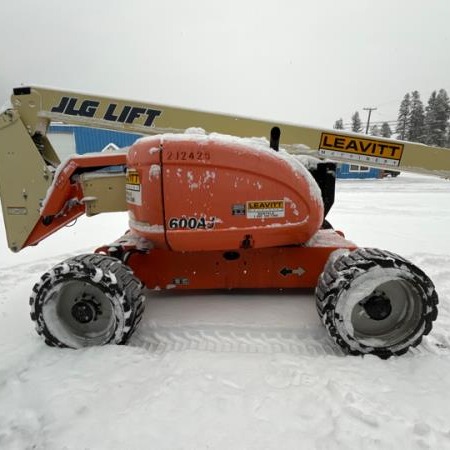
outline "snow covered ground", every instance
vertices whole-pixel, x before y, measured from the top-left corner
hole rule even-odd
[[[317,316],[312,292],[195,293],[180,295],[175,292],[159,292],[149,295],[143,320],[129,346],[110,346],[76,351],[47,348],[35,333],[28,312],[28,298],[33,284],[45,270],[60,260],[115,239],[126,229],[127,215],[108,215],[80,220],[74,227],[65,229],[38,246],[18,254],[9,253],[2,231],[0,242],[0,449],[109,449],[256,449],[450,449],[450,252],[450,181],[403,174],[398,178],[373,181],[339,181],[337,191],[337,202],[328,219],[359,245],[385,248],[406,256],[426,271],[435,283],[440,297],[440,313],[432,333],[421,346],[402,357],[384,361],[374,357],[351,357],[343,355],[331,345]]]

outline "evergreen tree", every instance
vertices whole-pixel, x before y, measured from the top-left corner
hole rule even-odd
[[[423,104],[420,98],[420,93],[416,90],[411,93],[411,97],[410,108],[408,119],[408,127],[406,131],[406,140],[413,142],[424,142],[425,138],[425,117]]]
[[[378,125],[376,124],[375,124],[371,127],[370,131],[370,135],[375,136],[380,136],[381,132],[381,131]]]
[[[398,139],[405,139],[407,134],[407,130],[409,129],[409,121],[411,102],[410,93],[406,93],[400,105],[397,122],[396,133],[398,133]]]
[[[447,142],[447,137],[448,123],[450,116],[450,100],[447,93],[444,89],[440,89],[438,93],[435,90],[431,95],[426,110],[425,122],[426,138],[426,143],[438,146],[445,146]]]
[[[335,129],[343,130],[344,129],[344,125],[343,120],[341,117],[340,119],[336,120],[333,127]]]
[[[381,127],[381,136],[386,138],[390,138],[392,135],[392,131],[388,123],[386,122],[384,122]]]
[[[440,89],[437,95],[436,100],[436,112],[437,126],[439,131],[438,134],[438,139],[436,145],[441,146],[441,147],[446,145],[447,137],[448,123],[450,116],[450,100],[448,95],[445,89]]]
[[[352,116],[352,128],[351,128],[353,132],[361,132],[362,130],[362,126],[360,116],[358,111],[356,111]]]
[[[436,91],[433,91],[429,98],[428,103],[426,108],[425,123],[425,130],[426,134],[425,139],[425,143],[431,145],[435,145],[437,138],[435,130],[435,126],[437,122],[436,119],[436,98],[437,96]]]

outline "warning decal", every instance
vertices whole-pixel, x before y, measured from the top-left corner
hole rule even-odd
[[[265,200],[263,201],[248,201],[246,204],[246,217],[249,219],[280,218],[285,217],[285,204],[284,200]]]
[[[327,133],[322,133],[319,151],[320,154],[326,157],[340,156],[344,153],[347,158],[357,161],[364,162],[373,162],[381,165],[394,166],[398,166],[400,162],[403,153],[404,145],[400,143],[394,143],[380,140],[370,139]]]
[[[140,180],[139,173],[135,170],[128,170],[126,176],[126,199],[127,203],[133,204],[141,206],[142,204],[142,196]]]

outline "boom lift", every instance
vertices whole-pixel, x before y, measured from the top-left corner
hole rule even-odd
[[[34,245],[83,214],[90,216],[104,212],[129,211],[129,231],[114,242],[98,248],[94,254],[75,256],[50,269],[32,289],[31,317],[48,345],[76,348],[110,343],[123,344],[130,337],[141,318],[144,305],[143,289],[315,288],[317,310],[332,339],[350,354],[374,354],[383,358],[404,353],[428,334],[437,315],[438,298],[431,280],[415,265],[392,252],[358,247],[329,225],[325,218],[334,201],[335,161],[349,162],[387,169],[450,177],[450,150],[412,143],[217,114],[36,87],[14,88],[10,107],[0,114],[0,193],[8,244],[13,252]],[[127,152],[101,153],[72,157],[62,163],[46,134],[51,121],[139,133],[149,136],[137,140]]]

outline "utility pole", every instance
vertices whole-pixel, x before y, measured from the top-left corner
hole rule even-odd
[[[368,108],[363,108],[363,110],[367,110],[368,112],[368,117],[367,121],[366,132],[364,133],[368,134],[369,130],[370,123],[371,113],[373,110],[377,110],[377,108],[371,107],[366,107]]]

